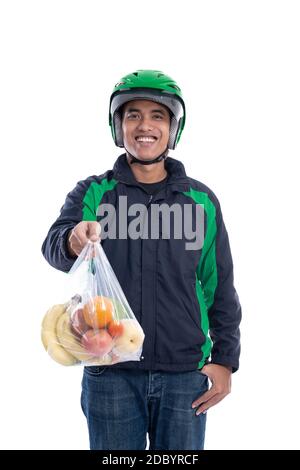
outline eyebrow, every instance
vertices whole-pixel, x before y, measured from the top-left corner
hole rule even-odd
[[[126,113],[135,112],[139,112],[142,110],[135,108],[128,108],[126,111]],[[156,112],[160,113],[164,115],[165,113],[165,111],[161,109],[152,109],[151,112]]]

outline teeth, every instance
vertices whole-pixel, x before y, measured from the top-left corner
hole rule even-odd
[[[137,137],[136,139],[137,141],[146,142],[154,142],[155,140],[155,138],[151,137]]]

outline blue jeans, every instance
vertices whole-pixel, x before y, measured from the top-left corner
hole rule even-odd
[[[198,370],[186,372],[157,372],[129,369],[106,368],[94,366],[84,368],[82,384],[81,405],[87,420],[91,450],[146,450],[146,437],[148,432],[150,445],[148,450],[202,450],[204,445],[206,414],[196,415],[196,409],[192,409],[192,402],[208,389],[208,377]]]

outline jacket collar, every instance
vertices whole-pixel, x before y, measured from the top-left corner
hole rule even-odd
[[[170,157],[167,157],[165,161],[165,167],[168,174],[168,185],[173,184],[172,189],[184,191],[188,191],[189,187],[189,180],[186,174],[184,166],[180,161]],[[136,180],[127,160],[126,153],[119,156],[114,165],[113,168],[112,176],[116,179],[126,184],[135,185],[139,184],[137,180]]]

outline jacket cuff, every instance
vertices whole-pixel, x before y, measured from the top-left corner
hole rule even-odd
[[[59,235],[59,248],[62,256],[65,262],[65,270],[69,271],[77,258],[72,256],[71,255],[68,250],[67,245],[67,241],[69,232],[74,228],[72,227],[67,227],[67,228],[61,231]]]
[[[220,364],[218,365],[228,366],[232,368],[232,373],[236,372],[239,368],[239,359],[235,357],[216,354],[212,354],[211,361],[211,363]]]

